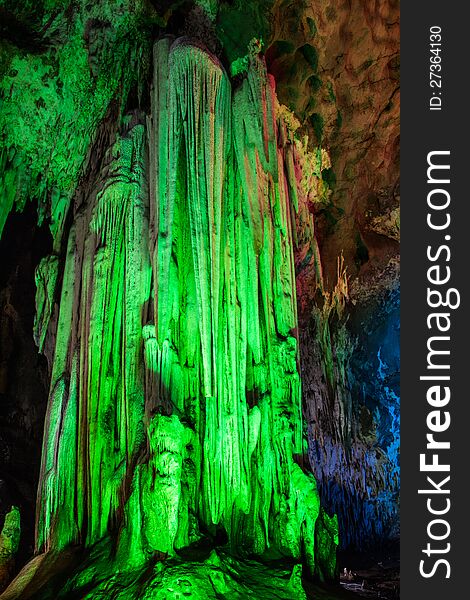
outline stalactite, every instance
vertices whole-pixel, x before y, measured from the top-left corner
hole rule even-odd
[[[121,488],[132,457],[144,440],[143,424],[144,404],[143,369],[141,354],[143,345],[142,322],[150,295],[150,269],[145,232],[147,226],[143,171],[143,127],[137,125],[112,148],[109,177],[102,188],[94,192],[94,203],[90,203],[90,210],[77,218],[69,236],[52,375],[50,401],[47,415],[38,503],[37,547],[59,549],[71,542],[81,541],[90,544],[106,535],[119,507]]]
[[[149,362],[156,364],[156,377],[160,384],[161,405],[186,418],[194,433],[195,462],[196,516],[208,529],[223,526],[233,548],[262,555],[268,552],[298,558],[304,546],[313,566],[315,520],[320,508],[314,480],[305,474],[292,458],[303,453],[300,384],[297,363],[295,275],[293,266],[291,204],[283,152],[278,148],[274,87],[260,58],[254,58],[245,80],[232,98],[228,77],[216,59],[201,48],[182,39],[171,44],[168,38],[159,41],[154,49],[155,67],[150,154],[154,159],[151,204],[153,211],[156,338],[148,338]],[[302,539],[303,531],[310,531],[312,537]]]
[[[34,326],[34,338],[40,352],[43,352],[45,338],[53,309],[55,292],[58,274],[59,261],[57,255],[51,255],[44,258],[37,267],[35,276],[36,284],[36,310]]]
[[[6,1],[0,10],[5,19],[0,47],[0,237],[4,229],[0,340],[0,393],[6,397],[0,454],[7,457],[0,514],[19,504],[22,520],[21,561],[29,550],[37,459],[24,466],[30,436],[37,454],[45,403],[42,391],[50,384],[36,516],[36,554],[30,587],[47,580],[49,597],[171,597],[191,591],[196,596],[303,598],[300,561],[319,577],[334,577],[338,524],[343,545],[389,540],[397,532],[399,489],[399,437],[397,243],[399,235],[397,171],[397,93],[396,13],[379,44],[371,32],[383,30],[386,17],[365,9],[366,28],[345,9],[325,20],[323,3],[122,0],[21,2]],[[80,558],[66,569],[68,584],[51,583],[54,565],[77,552]],[[26,227],[34,251],[12,242]],[[364,106],[364,93],[379,81],[373,106]],[[336,290],[335,260],[344,253],[348,276],[341,268]],[[344,49],[344,26],[358,42]],[[36,266],[36,313],[33,326],[32,289]],[[35,354],[32,339],[47,361]]]
[[[220,61],[199,44],[184,38],[174,40],[166,36],[155,43],[150,115],[132,114],[124,119],[115,141],[103,158],[98,178],[94,170],[85,195],[75,202],[60,290],[55,255],[44,260],[37,271],[36,339],[43,346],[56,292],[60,297],[38,499],[37,551],[61,550],[74,543],[97,549],[112,534],[114,547],[107,560],[121,572],[143,569],[152,558],[177,561],[181,553],[208,538],[226,537],[231,557],[303,561],[321,578],[334,577],[338,522],[321,509],[316,480],[306,469],[298,351],[296,286],[294,262],[295,214],[308,191],[307,174],[299,171],[297,155],[303,151],[288,128],[262,57],[251,53],[246,76],[235,90]],[[296,569],[281,583],[280,599],[301,585]],[[91,577],[86,569],[64,587],[64,595]],[[57,216],[56,234],[60,236],[65,216]],[[216,568],[225,570],[232,560],[227,556]],[[211,567],[200,567],[207,577]]]

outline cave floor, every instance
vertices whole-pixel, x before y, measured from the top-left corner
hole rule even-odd
[[[399,600],[400,596],[400,549],[399,540],[395,540],[384,547],[380,552],[370,553],[340,552],[338,558],[341,576],[341,584],[344,589],[354,593],[355,598],[379,598],[383,600]]]
[[[399,600],[399,544],[392,546],[378,554],[339,553],[338,560],[341,576],[337,584],[319,584],[302,577],[302,565],[275,561],[264,564],[254,560],[235,559],[220,548],[210,550],[189,556],[163,560],[155,558],[147,567],[132,567],[128,555],[120,558],[113,551],[113,545],[108,541],[100,543],[86,551],[75,546],[58,553],[51,552],[36,556],[26,564],[4,592],[0,596],[0,600],[178,600],[317,600],[358,600],[362,598],[389,600]]]
[[[319,584],[303,580],[301,589],[286,589],[283,585],[285,574],[259,566],[254,573],[251,565],[249,576],[241,570],[231,581],[219,575],[223,590],[217,591],[213,577],[206,589],[201,579],[211,580],[205,572],[202,578],[188,563],[178,573],[179,577],[155,580],[151,574],[151,569],[141,573],[138,578],[109,573],[104,578],[97,563],[83,568],[83,564],[78,566],[76,552],[64,552],[55,557],[40,555],[28,563],[4,592],[0,596],[0,600],[49,600],[63,598],[73,600],[96,600],[100,599],[145,600],[201,599],[252,600],[357,600],[364,598],[387,600],[399,600],[399,572],[395,564],[375,565],[351,572],[349,579],[342,578],[341,584]],[[69,585],[72,580],[77,587]],[[135,587],[137,579],[141,582]],[[144,579],[148,583],[142,586]]]

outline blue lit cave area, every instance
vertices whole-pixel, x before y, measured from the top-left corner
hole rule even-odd
[[[0,0],[0,600],[352,600],[360,598],[399,599],[400,377],[399,5],[397,1],[265,0]]]

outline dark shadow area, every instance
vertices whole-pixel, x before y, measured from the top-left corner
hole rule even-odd
[[[23,565],[32,555],[34,547],[34,528],[36,493],[39,474],[42,440],[49,381],[47,362],[44,356],[39,355],[33,337],[33,326],[35,310],[35,269],[41,259],[52,251],[52,240],[47,225],[37,226],[36,206],[29,202],[22,213],[12,212],[8,218],[0,242],[0,530],[5,516],[14,504],[19,508],[21,516],[21,533],[20,546],[17,558],[17,568]]]
[[[400,596],[400,545],[399,540],[392,540],[383,544],[380,550],[368,552],[339,551],[338,560],[342,585],[345,589],[350,590],[360,597],[371,598],[380,598],[384,600],[399,600]]]

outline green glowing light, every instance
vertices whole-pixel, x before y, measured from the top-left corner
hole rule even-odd
[[[150,151],[150,229],[146,217],[143,177],[144,131],[138,125],[114,147],[109,180],[97,193],[93,212],[79,226],[88,228],[82,247],[69,252],[70,261],[82,255],[81,270],[66,279],[61,309],[73,326],[67,335],[77,336],[76,342],[58,339],[49,420],[61,429],[46,432],[37,547],[59,548],[85,537],[89,546],[104,537],[123,510],[124,522],[119,541],[118,560],[134,567],[143,566],[151,555],[171,556],[201,539],[203,531],[225,530],[232,553],[299,560],[304,556],[313,573],[316,567],[315,545],[320,541],[325,565],[334,562],[334,522],[319,521],[320,504],[314,476],[304,473],[293,457],[303,453],[300,381],[297,362],[295,274],[293,264],[291,208],[288,190],[301,183],[287,180],[283,154],[277,145],[276,100],[262,60],[253,56],[246,80],[232,97],[230,80],[217,60],[198,47],[164,38],[155,45],[151,120],[147,133]],[[74,347],[69,390],[64,381],[64,363]],[[153,296],[155,325],[145,321],[144,309]],[[69,405],[77,414],[65,427]],[[70,452],[74,436],[79,436],[75,454]],[[130,494],[124,492],[131,473]]]
[[[92,550],[112,536],[117,542],[105,559],[92,557],[108,577],[100,583],[88,566],[65,586],[63,595],[94,580],[98,586],[88,598],[104,597],[114,584],[125,589],[115,598],[178,598],[188,584],[193,598],[215,598],[217,592],[231,598],[303,598],[300,566],[277,568],[278,583],[257,582],[265,590],[254,597],[240,578],[250,565],[247,559],[306,562],[311,572],[325,578],[334,576],[338,523],[322,511],[314,477],[298,466],[304,450],[300,376],[298,363],[296,297],[294,261],[295,212],[321,170],[322,154],[304,161],[311,173],[301,172],[296,156],[307,156],[276,97],[262,58],[253,50],[244,61],[245,79],[235,91],[219,60],[195,44],[166,37],[154,44],[151,113],[144,124],[142,118],[121,119],[120,133],[104,159],[101,177],[92,182],[68,232],[63,228],[86,148],[123,74],[121,66],[112,76],[92,79],[82,45],[75,37],[60,50],[64,100],[55,113],[57,91],[50,89],[48,117],[24,106],[35,117],[27,121],[18,111],[5,116],[12,149],[0,159],[14,162],[20,144],[14,133],[32,142],[23,146],[21,162],[48,173],[40,185],[53,190],[49,207],[56,254],[43,260],[37,271],[35,338],[42,349],[57,290],[61,294],[38,495],[37,551],[59,551],[71,544],[83,544]],[[15,69],[23,81],[19,93],[29,97],[32,88],[49,76],[49,69],[33,59],[18,58]],[[197,562],[181,560],[182,551],[222,533],[228,542],[223,550]],[[0,215],[0,227],[19,196],[13,194],[12,170],[7,170],[2,185],[8,193]],[[167,560],[156,566],[148,587],[142,592],[133,577],[155,558]],[[57,145],[45,158],[37,144],[44,128],[57,130]],[[63,279],[57,276],[62,236],[68,236]],[[68,119],[78,119],[84,137],[67,136]]]

